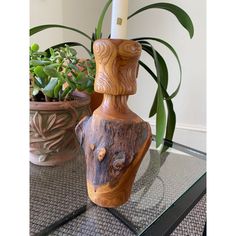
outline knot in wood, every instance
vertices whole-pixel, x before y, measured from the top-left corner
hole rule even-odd
[[[125,154],[122,152],[121,152],[117,154],[113,157],[114,160],[112,165],[114,169],[114,170],[119,171],[124,167],[125,163]]]
[[[94,144],[90,144],[90,149],[93,151],[95,149],[95,145]]]
[[[105,148],[101,148],[98,153],[98,160],[101,162],[104,158],[106,153],[106,149]]]

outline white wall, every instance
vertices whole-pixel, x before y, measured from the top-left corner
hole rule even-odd
[[[63,2],[63,24],[80,30],[87,34],[91,37],[94,31],[97,24],[100,13],[102,11],[103,7],[108,0],[101,0],[97,1],[91,0],[67,0]],[[90,43],[88,39],[75,32],[67,31],[69,30],[64,30],[63,35],[64,40],[69,41],[75,41],[81,43],[90,48]],[[110,10],[104,20],[104,29],[103,33],[105,38],[110,32]],[[81,57],[89,56],[84,50],[79,50]]]
[[[206,150],[206,46],[206,11],[205,0],[200,0],[196,1],[192,0],[174,0],[170,1],[166,0],[183,8],[192,18],[195,28],[195,33],[194,37],[191,41],[186,31],[172,14],[164,10],[150,10],[140,14],[129,20],[128,25],[128,37],[151,36],[162,38],[171,44],[176,50],[182,63],[183,75],[183,79],[181,89],[174,101],[174,105],[177,117],[177,127],[174,139],[179,142],[183,143],[202,150]],[[90,35],[94,30],[100,12],[107,0],[69,0],[65,1],[59,0],[31,0],[30,14],[31,26],[39,24],[60,23],[77,28]],[[149,120],[154,129],[155,122],[154,118],[148,119],[148,115],[155,92],[156,86],[148,74],[140,68],[138,80],[138,90],[136,95],[130,97],[129,102],[130,108],[144,119]],[[89,42],[84,37],[72,32],[65,30],[53,30],[57,33],[47,32],[47,36],[45,36],[46,31],[40,35],[40,45],[43,39],[43,45],[52,45],[52,42],[64,40],[83,42],[88,48],[90,46]],[[165,59],[168,65],[170,82],[169,90],[170,94],[175,88],[179,79],[178,65],[171,53],[163,46],[156,44],[158,49]],[[129,13],[132,13],[141,7],[156,2],[153,0],[133,0],[129,2]],[[104,27],[105,36],[110,32],[110,10],[109,15],[106,17]],[[154,65],[143,52],[142,58],[149,65]],[[86,56],[86,52],[80,51],[82,57]],[[55,11],[58,14],[50,14]]]
[[[46,24],[62,24],[63,22],[63,11],[62,4],[63,0],[30,0],[30,27],[39,26],[37,25]],[[51,46],[62,42],[63,38],[63,34],[62,30],[58,29],[48,29],[30,37],[30,43],[37,43],[39,44],[41,49],[44,50]]]

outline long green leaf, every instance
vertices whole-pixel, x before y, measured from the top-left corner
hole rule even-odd
[[[175,91],[167,98],[165,99],[171,99],[175,97],[178,93],[182,82],[182,68],[181,63],[177,54],[175,50],[170,44],[163,40],[158,38],[150,37],[140,37],[142,38],[138,38],[132,39],[139,42],[142,42],[143,40],[153,40],[161,43],[167,47],[173,54],[175,57],[178,63],[180,74],[180,80],[178,85]],[[147,41],[143,41],[145,42]]]
[[[168,83],[168,72],[165,61],[164,60],[161,56],[153,47],[150,43],[146,42],[141,42],[143,50],[147,52],[152,58],[154,60],[156,72],[156,75],[158,86],[161,86],[164,91],[167,87]]]
[[[157,104],[156,102],[157,107],[156,124],[156,147],[158,147],[162,144],[166,129],[166,114],[163,95],[162,90],[165,90],[161,84],[160,66],[159,65],[158,54],[151,44],[149,42],[145,42],[151,47],[153,53],[153,57],[157,75],[158,90],[157,91]]]
[[[146,10],[151,9],[157,8],[166,10],[170,12],[175,15],[182,26],[189,32],[190,38],[192,38],[194,34],[194,27],[191,19],[187,13],[181,8],[173,4],[169,3],[154,3],[156,4],[151,4],[144,7],[138,10],[129,16],[128,19]]]
[[[165,100],[167,107],[167,121],[165,138],[169,140],[172,140],[174,134],[176,123],[176,115],[173,106],[172,100]],[[141,61],[139,61],[139,63],[153,78],[157,83],[157,78],[155,74],[153,72],[146,64]],[[157,93],[156,93],[149,116],[150,117],[156,114],[157,112],[157,98],[158,100]],[[169,95],[166,90],[162,90],[165,97],[168,97]],[[165,147],[163,147],[162,152],[166,151],[168,149]]]
[[[156,124],[156,147],[158,147],[162,144],[164,136],[165,136],[166,126],[166,113],[164,104],[164,100],[162,92],[161,86],[158,86],[157,95],[157,107]]]
[[[96,39],[97,39],[101,38],[102,30],[103,21],[107,11],[112,1],[113,0],[108,0],[103,9],[99,18],[97,26],[95,32],[96,30]]]
[[[34,27],[30,29],[30,36],[31,36],[41,31],[51,28],[61,28],[71,30],[76,32],[86,37],[90,40],[92,40],[92,38],[85,33],[77,29],[70,27],[62,25],[54,24],[48,24],[46,25],[42,25]]]
[[[155,51],[157,58],[158,67],[156,68],[159,70],[159,74],[160,80],[162,87],[166,90],[168,86],[168,69],[164,59],[156,50]],[[146,51],[149,55],[153,57],[153,48],[148,45],[147,45],[145,41],[140,41],[144,51]]]
[[[149,117],[150,117],[154,116],[157,112],[157,92],[154,99],[149,113]],[[152,71],[146,64],[139,60],[139,64],[151,75],[153,79],[157,82],[157,78],[155,74]]]

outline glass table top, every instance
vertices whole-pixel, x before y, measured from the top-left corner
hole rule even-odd
[[[79,155],[77,159],[66,163],[62,166],[52,167],[43,167],[30,164],[30,234],[33,235],[134,235],[140,235],[156,220],[165,212],[203,176],[206,172],[206,163],[205,154],[190,148],[175,143],[164,153],[160,155],[152,142],[152,144],[142,161],[135,179],[130,199],[127,203],[115,209],[108,209],[97,206],[90,201],[87,196],[86,183],[85,162],[83,154]],[[63,222],[65,224],[57,224]]]

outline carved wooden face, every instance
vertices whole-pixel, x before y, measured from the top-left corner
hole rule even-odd
[[[141,45],[134,41],[130,40],[108,39],[101,39],[94,42],[94,51],[96,63],[96,74],[95,85],[94,87],[96,92],[113,95],[130,95],[136,93],[136,81],[138,66],[138,61],[140,57],[141,53]]]

